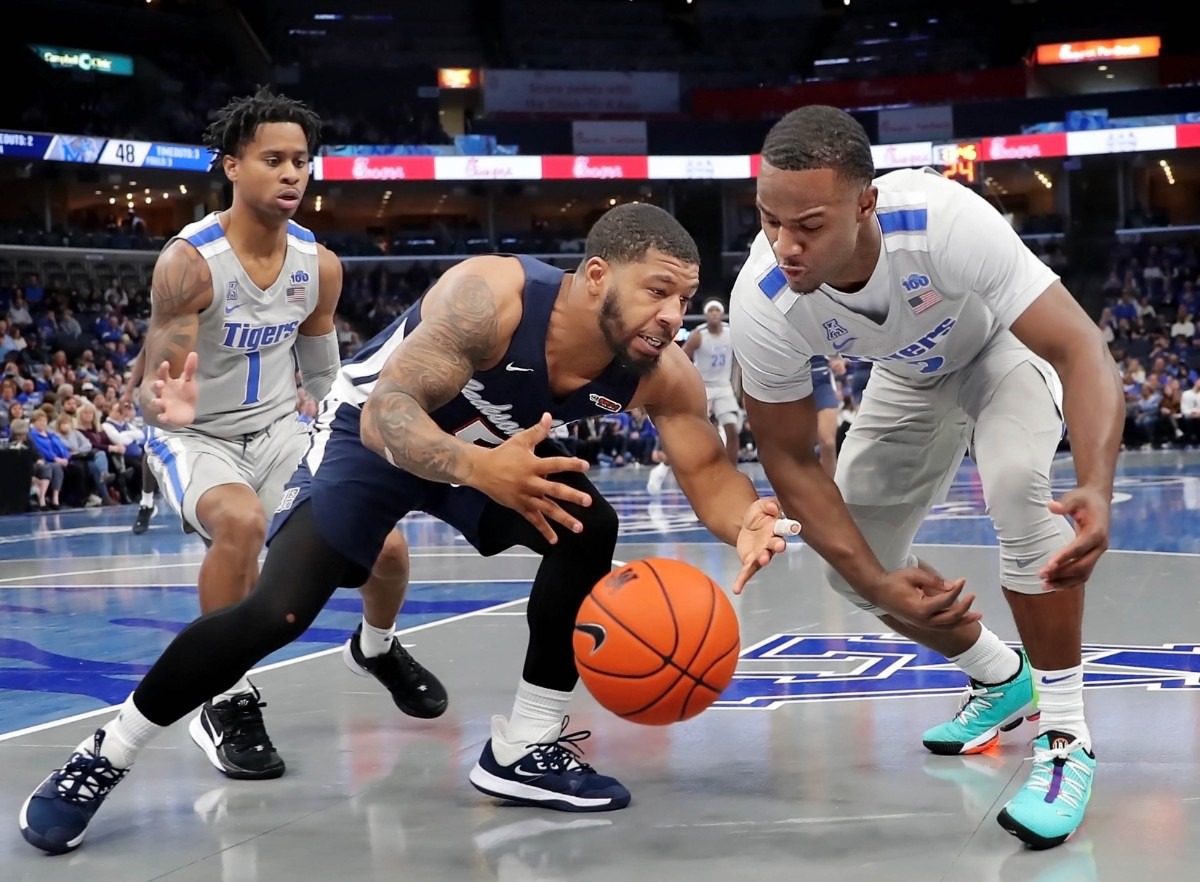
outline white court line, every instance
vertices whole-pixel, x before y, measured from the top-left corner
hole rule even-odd
[[[526,596],[481,609],[397,630],[396,635],[414,633],[437,626],[452,623],[498,611],[528,601]],[[24,735],[36,733],[108,713],[119,706],[114,705],[6,733],[0,733],[0,742],[11,740]],[[332,648],[252,669],[248,675],[272,671],[341,652],[342,645]],[[613,563],[615,567],[624,566],[626,562],[614,559]]]
[[[35,733],[101,715],[117,709],[120,705],[113,705],[68,717],[5,733],[0,733],[0,742]],[[527,598],[522,597],[493,606],[397,630],[396,635],[415,633],[432,627],[456,622],[525,602]],[[342,652],[342,645],[252,669],[247,675],[254,675],[287,667]]]
[[[159,585],[140,583],[89,583],[54,587],[61,590],[131,589],[157,590],[163,588],[196,588],[194,583],[169,582]],[[531,582],[529,578],[495,579],[472,578],[467,578],[438,580],[434,579],[415,579],[410,582],[410,586],[458,584],[498,583],[512,583]],[[16,583],[0,585],[0,591],[46,588],[48,586]],[[354,590],[344,588],[340,590]]]
[[[165,562],[141,565],[130,565],[115,567],[28,575],[0,578],[0,584],[5,584],[26,581],[85,575],[95,575],[116,572],[145,571],[176,568],[199,565],[204,558],[198,558],[193,561]],[[444,552],[410,552],[410,558],[438,557],[480,557],[474,549],[461,551],[455,550]],[[541,556],[531,552],[505,552],[496,557],[535,558]],[[19,561],[4,561],[9,564]]]

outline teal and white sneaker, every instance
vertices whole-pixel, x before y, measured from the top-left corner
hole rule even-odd
[[[1033,849],[1047,849],[1065,842],[1079,827],[1092,792],[1092,785],[1096,762],[1095,757],[1082,742],[1070,735],[1052,730],[1039,735],[1034,741],[1033,771],[1024,786],[999,814],[998,821],[1003,828]]]
[[[1029,664],[1024,652],[1020,650],[1020,668],[1014,676],[1004,683],[989,685],[972,681],[954,718],[926,731],[922,738],[924,746],[935,754],[946,755],[973,754],[987,750],[998,741],[1000,733],[1015,729],[1024,719],[1037,720],[1036,692]]]

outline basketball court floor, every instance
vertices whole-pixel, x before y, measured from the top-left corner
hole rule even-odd
[[[289,770],[276,782],[234,782],[219,775],[191,743],[183,721],[154,743],[98,815],[82,850],[51,858],[26,845],[18,832],[17,813],[28,792],[122,701],[171,636],[195,616],[194,578],[203,547],[163,512],[141,538],[130,534],[131,507],[0,518],[0,881],[141,882],[564,880],[721,880],[1051,882],[1189,878],[1200,859],[1200,693],[1200,595],[1200,454],[1127,454],[1117,483],[1112,546],[1089,589],[1086,629],[1087,705],[1100,766],[1087,820],[1072,841],[1048,852],[1030,853],[998,826],[994,816],[1027,776],[1034,726],[1025,723],[990,753],[968,758],[932,757],[919,743],[922,729],[953,714],[964,679],[914,645],[881,633],[878,621],[854,609],[822,584],[818,559],[798,542],[734,601],[742,626],[742,657],[736,679],[716,706],[683,725],[649,729],[612,717],[580,689],[568,730],[590,729],[585,759],[629,785],[635,801],[624,811],[584,816],[502,805],[473,790],[465,778],[488,734],[489,715],[508,713],[524,650],[524,599],[538,560],[526,552],[483,561],[447,528],[422,516],[405,525],[414,550],[414,584],[401,623],[404,643],[445,682],[452,696],[448,713],[434,722],[405,718],[375,681],[352,676],[337,653],[360,615],[356,593],[341,592],[301,641],[267,660],[254,678],[268,704],[264,717]],[[687,559],[727,586],[737,568],[735,555],[700,529],[674,484],[656,501],[644,494],[645,469],[597,473],[622,516],[621,560],[655,556]],[[1016,637],[996,580],[996,551],[976,472],[965,462],[948,503],[937,508],[919,534],[920,552],[950,576],[966,576],[991,627],[1008,641]],[[1070,460],[1061,459],[1054,473],[1059,493],[1072,485]]]

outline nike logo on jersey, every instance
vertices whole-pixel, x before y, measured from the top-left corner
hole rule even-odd
[[[840,352],[842,350],[851,343],[858,339],[854,337],[849,338],[844,340],[839,343],[833,343],[832,345],[835,350]]]
[[[224,313],[227,315],[240,308],[246,304],[236,304],[232,306],[224,306]]]
[[[512,363],[508,363],[506,366],[506,371],[515,372],[531,372],[535,369],[530,368],[520,367]]]

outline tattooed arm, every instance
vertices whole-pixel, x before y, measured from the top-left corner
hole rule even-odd
[[[388,359],[362,411],[361,432],[363,443],[393,464],[421,478],[447,483],[470,484],[480,447],[443,432],[428,415],[457,396],[477,370],[502,355],[520,318],[524,275],[517,260],[490,256],[468,259],[447,272],[423,298],[421,322]]]
[[[167,247],[158,258],[153,272],[151,298],[151,314],[144,344],[144,373],[155,375],[166,362],[171,378],[183,374],[185,361],[194,350],[199,328],[199,313],[211,304],[213,298],[211,273],[205,260],[193,246],[182,240],[176,240]],[[152,425],[165,428],[175,427],[160,421],[153,384],[143,381],[139,394],[144,420]]]

